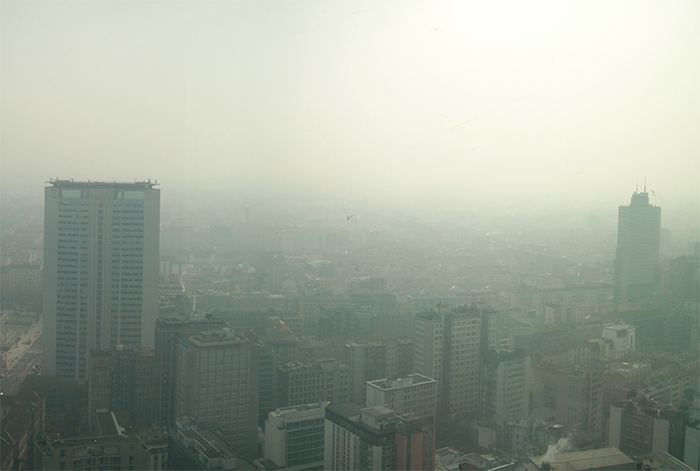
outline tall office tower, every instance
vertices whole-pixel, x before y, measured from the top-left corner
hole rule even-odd
[[[369,381],[366,384],[367,394],[366,407],[384,406],[400,414],[411,414],[417,417],[430,417],[434,419],[436,402],[436,381],[432,379],[419,374],[413,374],[404,378]]]
[[[438,421],[450,420],[459,414],[478,415],[479,405],[482,326],[482,311],[474,307],[470,307],[443,313],[444,307],[436,312],[427,312],[416,315],[414,357],[416,372],[437,380],[437,415]]]
[[[278,467],[288,469],[303,470],[322,469],[324,458],[324,430],[325,408],[330,404],[327,402],[301,405],[277,409],[269,413],[265,426],[264,451],[266,459],[270,460]]]
[[[231,328],[206,332],[179,339],[178,346],[177,405],[176,416],[181,419],[189,417],[200,423],[212,425],[219,429],[227,440],[243,455],[250,457],[257,453],[257,447],[259,368],[259,346],[250,340],[239,336]]]
[[[532,374],[530,366],[530,357],[523,349],[514,351],[489,349],[483,356],[482,369],[482,389],[480,403],[480,419],[492,419],[500,423],[512,419],[527,419],[529,415],[529,405],[530,385]]]
[[[176,395],[176,387],[178,366],[177,357],[177,345],[180,338],[185,338],[201,332],[223,328],[228,325],[221,319],[210,316],[193,316],[185,318],[160,318],[156,323],[155,330],[154,367],[154,378],[156,382],[155,390],[157,409],[157,415],[156,420],[159,425],[171,428],[175,426]]]
[[[369,470],[388,469],[411,470],[434,470],[435,428],[431,417],[417,418],[410,415],[399,415],[384,406],[364,408],[352,403],[329,404],[325,411],[325,440],[324,469],[335,470]]]
[[[154,328],[158,313],[159,237],[160,191],[151,182],[119,183],[78,182],[53,180],[45,190],[43,293],[43,373],[82,383],[87,381],[89,352],[93,349],[109,350],[119,345],[135,348],[152,348]]]
[[[616,301],[628,301],[648,297],[659,290],[660,284],[660,272],[659,265],[661,208],[649,204],[649,196],[646,189],[642,192],[633,192],[630,206],[619,206],[618,237],[615,263],[614,282],[614,293]]]

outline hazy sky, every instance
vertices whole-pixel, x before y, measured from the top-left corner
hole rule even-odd
[[[101,180],[158,179],[164,192],[177,187],[279,190],[321,195],[331,193],[409,201],[429,199],[460,208],[490,205],[588,207],[627,204],[636,181],[647,179],[654,203],[663,206],[698,204],[700,182],[700,4],[696,1],[553,1],[549,2],[321,1],[87,1],[4,1],[0,2],[1,182],[5,191],[40,192],[48,177]]]

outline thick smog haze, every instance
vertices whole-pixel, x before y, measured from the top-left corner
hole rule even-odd
[[[357,2],[28,2],[1,2],[2,184],[4,193],[39,196],[49,177],[112,181],[157,178],[165,190],[227,190],[297,194],[312,197],[341,196],[399,203],[429,202],[447,208],[522,210],[526,208],[613,208],[627,203],[637,181],[655,192],[651,203],[667,208],[695,207],[699,196],[700,115],[699,12],[698,2]]]

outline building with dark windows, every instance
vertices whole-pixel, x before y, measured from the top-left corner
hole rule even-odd
[[[178,366],[177,359],[177,345],[180,338],[185,338],[203,331],[219,329],[228,326],[223,320],[210,316],[192,316],[184,318],[170,317],[159,318],[155,325],[154,375],[156,382],[154,389],[156,412],[156,424],[170,428],[174,428],[175,424],[176,397],[176,390]]]
[[[633,192],[630,206],[620,206],[618,220],[618,236],[614,275],[614,293],[616,301],[629,301],[648,297],[660,290],[660,269],[659,265],[661,224],[661,208],[649,204],[649,195],[646,189],[642,192]]]
[[[120,345],[132,348],[153,348],[155,322],[158,316],[159,239],[160,192],[152,182],[125,183],[81,182],[54,180],[45,189],[43,292],[43,372],[81,383],[88,381],[88,353],[94,349],[108,350]]]
[[[478,413],[479,405],[482,341],[487,344],[489,328],[482,331],[482,319],[487,323],[490,316],[475,307],[452,310],[438,307],[437,312],[432,311],[416,315],[414,358],[416,372],[437,380],[437,416],[444,419],[451,418],[461,414],[470,414],[475,417]]]
[[[192,418],[199,426],[217,428],[225,439],[240,453],[245,456],[255,456],[257,452],[257,444],[259,381],[259,345],[239,335],[231,329],[225,328],[220,330],[204,332],[180,339],[178,345],[177,399],[176,416],[180,423]]]
[[[269,413],[265,428],[265,459],[269,460],[280,468],[300,470],[323,469],[324,453],[324,428],[325,408],[329,405],[328,401],[320,403],[307,404],[281,408]]]
[[[352,403],[330,404],[325,410],[325,440],[324,469],[343,470],[393,469],[404,470],[435,470],[435,427],[432,417],[417,418],[411,415],[400,415],[383,406],[363,408]]]

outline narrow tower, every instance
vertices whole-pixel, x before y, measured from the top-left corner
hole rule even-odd
[[[649,297],[659,289],[660,279],[659,261],[661,208],[649,204],[649,195],[645,186],[642,192],[635,191],[632,196],[630,206],[619,206],[618,231],[618,237],[615,264],[614,281],[615,301],[629,301]]]

